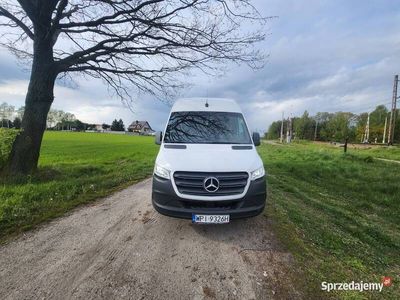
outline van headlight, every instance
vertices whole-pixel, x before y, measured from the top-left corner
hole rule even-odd
[[[170,179],[170,171],[167,169],[162,167],[157,164],[155,164],[154,171],[155,174],[160,177],[166,179]]]
[[[263,166],[251,172],[251,179],[252,181],[262,177],[265,175],[265,171]]]

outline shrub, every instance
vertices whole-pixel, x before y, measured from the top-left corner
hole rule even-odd
[[[364,161],[367,163],[371,163],[375,160],[374,159],[372,156],[368,156],[364,158]]]
[[[13,129],[4,128],[0,128],[0,170],[3,168],[11,150],[12,145],[15,139],[19,132],[19,130]]]

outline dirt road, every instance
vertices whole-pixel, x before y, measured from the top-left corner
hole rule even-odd
[[[52,221],[6,245],[0,246],[0,299],[203,299],[269,299],[296,298],[300,296],[286,279],[286,272],[292,265],[291,255],[280,250],[266,218],[262,216],[251,219],[234,221],[227,225],[192,225],[190,221],[170,218],[160,215],[153,210],[150,199],[151,189],[151,180],[146,180],[90,205],[77,209],[65,217]]]

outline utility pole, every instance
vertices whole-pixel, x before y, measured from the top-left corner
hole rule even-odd
[[[316,123],[314,135],[314,141],[316,141],[317,136],[318,124],[318,120],[316,120]]]
[[[289,116],[288,119],[287,131],[286,140],[287,138],[286,142],[289,143],[291,142],[291,119]]]
[[[382,144],[385,144],[386,136],[387,121],[387,117],[386,115],[384,128],[383,137]]]
[[[394,78],[393,95],[392,99],[392,103],[390,119],[389,125],[388,142],[389,145],[393,145],[394,136],[394,132],[396,119],[396,111],[397,93],[397,89],[399,78],[398,80],[398,75],[395,75]]]
[[[366,125],[364,137],[364,141],[362,142],[367,143],[369,142],[369,131],[370,117],[370,113],[368,113],[367,123]]]
[[[282,120],[281,124],[280,137],[280,142],[282,145],[283,141],[283,132],[284,116],[284,112],[282,112]]]

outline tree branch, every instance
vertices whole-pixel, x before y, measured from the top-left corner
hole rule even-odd
[[[132,9],[128,9],[120,10],[113,14],[112,15],[104,16],[98,19],[92,21],[84,22],[72,22],[68,23],[60,24],[60,28],[83,27],[96,27],[100,25],[107,24],[113,24],[124,23],[128,21],[125,19],[121,20],[117,20],[118,17],[122,15],[132,15],[134,14],[146,6],[157,3],[163,2],[165,0],[149,0],[140,4],[136,7]]]
[[[21,20],[14,16],[14,15],[4,8],[0,6],[0,15],[9,19],[24,31],[30,39],[34,40],[34,35],[33,33],[28,26],[24,24]]]
[[[25,12],[26,14],[32,22],[33,23],[37,23],[38,21],[38,8],[37,6],[38,2],[37,0],[35,4],[34,1],[28,0],[17,0],[17,1]],[[50,1],[55,1],[53,0],[47,0]],[[39,3],[41,2],[40,0]]]
[[[52,25],[51,32],[53,32],[54,33],[58,28],[60,20],[62,19],[64,15],[63,13],[68,4],[68,0],[61,0],[58,5],[55,16],[52,21]]]
[[[266,38],[263,29],[253,32],[254,24],[264,25],[266,21],[250,3],[250,0],[49,0],[45,1],[17,0],[20,5],[10,4],[5,0],[0,0],[0,7],[7,9],[9,15],[15,17],[5,26],[21,26],[13,22],[18,21],[30,31],[29,38],[35,38],[36,47],[32,50],[44,49],[56,72],[65,76],[69,71],[101,79],[122,99],[130,98],[132,93],[128,92],[128,85],[140,92],[150,93],[154,95],[160,92],[169,94],[181,86],[192,69],[198,69],[208,75],[215,75],[225,68],[227,62],[244,63],[253,68],[260,67],[265,56],[252,46]],[[20,57],[30,58],[28,49],[32,49],[32,44],[26,44],[24,38],[26,31],[16,38],[14,32],[7,33],[7,38],[0,42],[7,46],[9,50]]]

